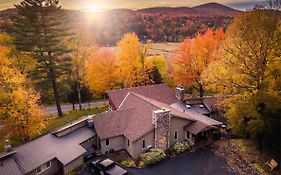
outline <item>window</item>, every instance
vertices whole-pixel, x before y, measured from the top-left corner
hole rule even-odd
[[[128,148],[130,145],[130,143],[129,138],[127,142]]]
[[[190,139],[190,134],[187,130],[185,133],[185,137],[186,139]]]
[[[144,139],[143,141],[142,148],[144,149],[146,144]]]
[[[109,139],[106,139],[106,146],[110,145],[109,144]]]
[[[47,162],[36,169],[37,174],[39,174],[51,167],[51,162],[49,161]]]
[[[174,135],[174,139],[177,140],[178,138],[178,131],[175,131]]]

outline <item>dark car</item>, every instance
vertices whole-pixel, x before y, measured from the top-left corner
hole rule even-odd
[[[95,158],[96,156],[96,152],[94,148],[92,147],[88,149],[87,150],[87,151],[84,155],[84,161],[86,162]]]
[[[101,175],[128,175],[128,172],[124,169],[122,168],[113,161],[107,158],[108,159],[99,159],[91,162],[90,165],[90,171],[93,173]]]

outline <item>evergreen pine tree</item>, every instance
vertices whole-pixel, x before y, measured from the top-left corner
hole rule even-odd
[[[37,60],[37,66],[31,77],[38,79],[40,83],[47,81],[52,87],[59,116],[63,116],[60,103],[60,97],[58,89],[58,78],[67,73],[70,72],[71,66],[71,60],[67,53],[71,51],[64,44],[65,39],[71,35],[71,34],[67,25],[65,16],[59,4],[59,0],[24,0],[19,5],[15,5],[18,15],[13,19],[14,25],[14,33],[15,39],[14,43],[19,51],[31,53]]]

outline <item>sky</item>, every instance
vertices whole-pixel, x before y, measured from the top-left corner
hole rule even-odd
[[[111,9],[122,8],[136,9],[149,7],[162,6],[175,7],[184,6],[191,7],[207,3],[214,2],[220,3],[237,9],[242,9],[242,10],[246,9],[251,8],[258,2],[262,0],[211,0],[213,1],[207,0],[60,0],[60,2],[63,8],[68,9],[82,10],[93,11],[99,11]],[[0,10],[13,7],[14,4],[18,4],[22,0],[0,0]]]

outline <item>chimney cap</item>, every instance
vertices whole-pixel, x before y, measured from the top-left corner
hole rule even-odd
[[[154,109],[153,113],[159,113],[170,112],[170,110],[166,108],[161,108],[163,109],[155,110]]]
[[[176,90],[180,90],[183,91],[185,89],[183,87],[178,85],[176,88]]]

